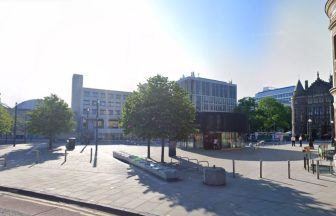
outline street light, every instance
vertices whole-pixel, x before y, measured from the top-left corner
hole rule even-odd
[[[330,121],[331,127],[331,146],[334,146],[334,121],[332,120]]]
[[[89,145],[89,125],[88,127],[89,121],[89,114],[90,108],[88,108],[86,109],[87,113],[86,124],[87,140],[87,145]]]
[[[312,120],[310,119],[308,119],[309,134],[309,147],[313,148],[312,134],[312,130],[311,126]]]
[[[97,159],[98,143],[98,121],[99,107],[99,103],[100,103],[99,99],[97,99],[96,106],[97,111],[96,114],[96,129],[95,144],[95,155],[93,167],[96,167],[97,165]]]

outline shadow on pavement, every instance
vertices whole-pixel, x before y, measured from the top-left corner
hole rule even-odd
[[[248,148],[229,150],[225,151],[226,150],[215,150],[193,149],[180,149],[180,150],[211,157],[216,158],[233,160],[256,161],[262,160],[265,161],[288,161],[286,160],[294,161],[303,160],[304,153],[299,151],[294,151],[282,149],[275,149],[264,147],[255,150]]]
[[[289,187],[283,186],[273,180],[261,179],[249,179],[236,174],[237,178],[232,178],[232,173],[227,172],[227,185],[213,187],[202,184],[202,177],[201,173],[193,172],[183,172],[183,181],[171,182],[166,182],[156,178],[143,171],[133,167],[127,172],[131,176],[137,175],[139,183],[147,187],[147,190],[143,192],[144,194],[151,193],[158,193],[163,195],[158,199],[170,202],[169,208],[166,213],[163,212],[159,214],[167,214],[174,215],[178,215],[178,212],[174,212],[174,207],[181,206],[189,214],[196,210],[200,212],[221,215],[307,215],[336,215],[336,206],[320,202],[306,193]],[[155,209],[162,208],[159,205],[150,212],[155,212]]]
[[[8,147],[13,149],[8,153],[7,154],[7,167],[4,169],[7,170],[15,168],[22,166],[25,166],[32,165],[28,167],[33,167],[36,163],[36,153],[35,149],[39,151],[39,162],[38,164],[41,164],[47,161],[53,160],[57,160],[61,157],[64,157],[64,152],[61,152],[57,150],[57,144],[55,144],[53,149],[51,150],[48,149],[48,145],[45,143],[32,143],[28,144],[24,144],[28,147],[23,149],[24,148]],[[16,146],[19,147],[19,145]]]

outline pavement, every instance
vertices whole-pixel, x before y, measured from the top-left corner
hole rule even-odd
[[[89,215],[104,216],[111,215],[113,214],[108,214],[101,212],[77,206],[64,204],[65,203],[52,202],[20,195],[9,193],[4,192],[0,192],[0,204],[1,202],[0,211],[0,215],[9,216],[43,216],[47,215],[52,216],[78,216]]]
[[[99,145],[97,167],[93,167],[90,161],[90,152],[95,146],[76,146],[75,150],[68,153],[66,162],[64,158],[64,146],[58,146],[52,151],[47,151],[47,144],[21,144],[14,148],[10,145],[0,146],[0,155],[8,153],[8,167],[0,172],[0,186],[16,188],[52,195],[145,215],[336,215],[336,177],[331,175],[321,175],[319,180],[315,175],[304,170],[302,148],[297,146],[292,148],[290,144],[265,146],[255,150],[249,148],[219,151],[198,149],[177,149],[177,155],[186,157],[209,161],[210,167],[214,165],[225,168],[227,172],[227,185],[222,187],[213,187],[202,184],[202,173],[196,169],[189,166],[177,167],[181,177],[181,181],[171,182],[166,182],[136,168],[112,158],[112,151],[123,151],[140,156],[146,156],[147,152],[146,146],[122,145]],[[153,146],[151,150],[152,160],[160,160],[161,150],[160,146]],[[291,163],[291,179],[287,179],[288,159]],[[263,160],[263,178],[259,178],[260,160]],[[36,155],[35,150],[40,150],[40,162],[35,165]],[[235,160],[236,178],[232,174],[232,160]],[[166,162],[170,162],[167,147],[165,153]]]

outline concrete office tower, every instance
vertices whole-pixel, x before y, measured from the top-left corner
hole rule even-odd
[[[333,73],[333,86],[330,90],[330,92],[332,95],[334,99],[334,103],[333,105],[334,111],[335,113],[336,103],[336,81],[335,83],[336,75],[336,0],[328,0],[326,3],[325,8],[325,12],[329,18],[330,20],[329,29],[331,32],[332,45]],[[336,121],[335,117],[336,115],[334,115],[333,123],[333,127]],[[335,137],[335,131],[336,127],[334,127],[333,134],[332,136]]]
[[[236,106],[237,102],[237,85],[230,82],[226,82],[215,80],[207,79],[199,77],[195,77],[194,73],[191,73],[191,76],[181,78],[181,79],[176,82],[189,93],[190,100],[192,101],[195,107],[197,112],[232,112]]]
[[[122,109],[127,97],[130,92],[89,88],[83,87],[83,76],[75,73],[72,78],[72,90],[71,107],[75,114],[77,123],[77,132],[78,136],[93,139],[95,136],[96,123],[98,119],[98,138],[101,140],[120,140],[124,138],[123,129],[119,127],[118,123],[121,117]]]

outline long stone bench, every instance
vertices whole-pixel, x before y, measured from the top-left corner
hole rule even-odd
[[[129,154],[125,152],[120,152],[114,151],[113,153],[113,157],[122,161],[140,168],[156,176],[167,181],[173,181],[179,179],[176,169],[168,167],[158,163],[152,161],[148,161],[143,158],[133,155]]]
[[[2,169],[6,167],[6,156],[1,156],[0,159],[0,169]]]

